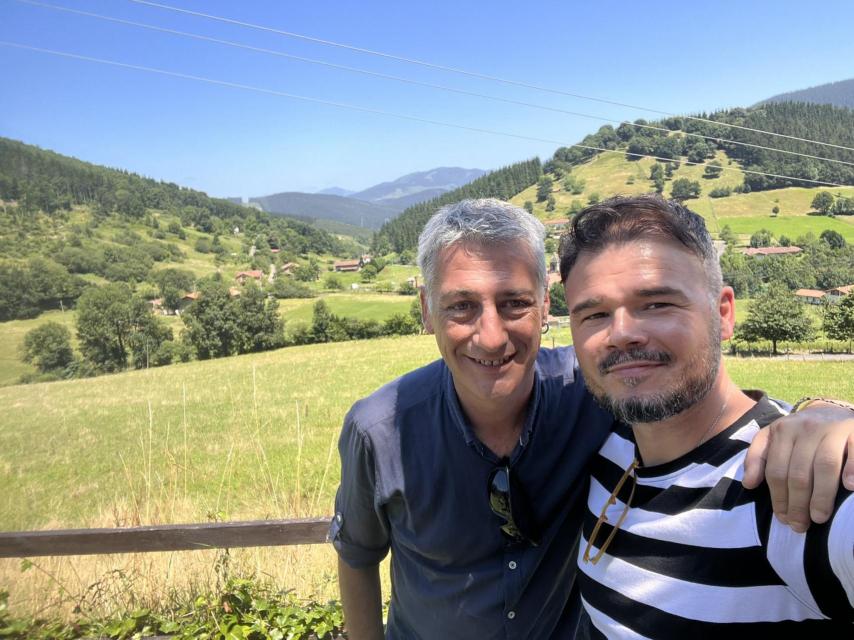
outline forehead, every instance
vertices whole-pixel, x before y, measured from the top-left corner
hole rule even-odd
[[[676,241],[644,238],[624,243],[611,244],[596,252],[582,251],[568,275],[566,282],[567,295],[602,287],[618,285],[628,288],[643,288],[655,284],[664,284],[682,289],[707,288],[703,261],[695,254]]]
[[[480,290],[505,288],[520,289],[536,289],[537,273],[535,259],[526,245],[521,241],[490,245],[468,243],[456,243],[442,250],[438,257],[438,267],[434,287],[439,295],[458,290]]]

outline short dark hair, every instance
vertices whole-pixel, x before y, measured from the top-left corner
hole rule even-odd
[[[586,208],[573,217],[569,229],[561,238],[559,250],[561,282],[565,283],[569,274],[582,252],[599,252],[609,245],[626,243],[642,238],[658,238],[675,240],[683,245],[703,262],[707,273],[710,290],[716,295],[721,290],[722,282],[719,258],[702,217],[675,201],[656,195],[639,195],[614,197]]]

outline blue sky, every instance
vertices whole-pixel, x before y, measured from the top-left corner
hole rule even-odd
[[[691,113],[752,104],[773,94],[854,77],[854,4],[847,2],[783,2],[515,2],[287,1],[163,0],[164,4],[443,65],[675,113]],[[408,173],[440,166],[491,169],[536,155],[550,157],[557,145],[438,126],[30,51],[0,46],[0,134],[90,161],[197,188],[216,196],[253,196],[288,190],[313,191],[334,185],[356,190]],[[573,143],[605,123],[594,120],[453,94],[58,11],[13,0],[0,0],[0,40],[155,68],[477,128]],[[614,119],[655,118],[654,114],[499,84],[121,0],[46,0],[53,4],[445,86]]]

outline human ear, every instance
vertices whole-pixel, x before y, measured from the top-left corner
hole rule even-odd
[[[721,340],[725,341],[729,339],[733,336],[735,323],[735,301],[734,290],[730,286],[726,286],[721,289],[718,301],[718,312],[720,315],[720,322]]]
[[[419,293],[421,308],[422,323],[426,332],[430,334],[434,333],[434,330],[428,304],[426,288],[421,285]]]

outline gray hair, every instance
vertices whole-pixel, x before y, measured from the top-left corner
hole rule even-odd
[[[487,198],[483,199],[468,199],[443,207],[430,218],[419,237],[417,263],[421,270],[429,306],[435,289],[439,265],[439,255],[445,249],[459,243],[477,246],[491,246],[511,244],[521,242],[531,255],[533,273],[539,288],[545,291],[547,280],[544,244],[545,229],[542,223],[523,209],[497,199]]]

